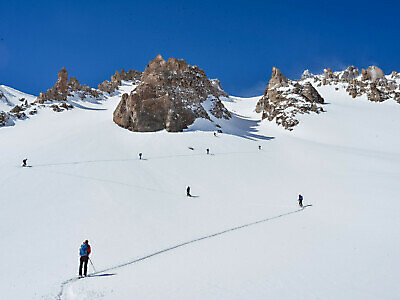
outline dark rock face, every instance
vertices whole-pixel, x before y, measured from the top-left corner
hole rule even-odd
[[[308,113],[312,112],[319,113],[323,111],[322,107],[318,106],[318,104],[323,104],[324,100],[310,82],[302,84],[299,82],[293,82],[287,79],[275,66],[272,70],[271,78],[263,96],[256,105],[256,112],[262,113],[262,119],[267,119],[272,122],[274,119],[277,124],[282,126],[289,131],[300,122],[295,118],[298,113]]]
[[[129,81],[133,81],[134,84],[138,84],[140,81],[142,74],[143,73],[134,70],[130,70],[127,72],[123,69],[120,71],[122,72],[116,71],[114,75],[111,76],[111,80],[110,81],[106,80],[102,82],[102,83],[98,85],[98,89],[109,94],[111,94],[115,91],[119,89],[117,88],[122,85],[122,80]]]
[[[227,119],[231,118],[229,111],[225,108],[219,98],[228,96],[222,89],[218,81],[209,80],[204,71],[195,66],[188,65],[185,60],[171,58],[166,62],[159,54],[155,59],[151,61],[142,75],[141,82],[134,91],[129,94],[124,94],[121,101],[114,112],[114,122],[120,126],[128,129],[132,131],[147,132],[157,131],[165,129],[171,132],[178,132],[187,128],[198,118],[202,118],[210,120],[213,116],[218,119],[222,118]]]
[[[18,113],[24,111],[24,108],[21,106],[17,105],[12,109],[9,111],[12,113]]]
[[[71,77],[68,82],[68,72],[64,67],[58,74],[58,78],[56,84],[44,94],[42,91],[35,102],[43,104],[47,101],[67,101],[67,96],[77,96],[82,99],[89,98],[99,98],[102,94],[96,90],[89,87],[84,84],[82,86],[79,82],[75,77]]]
[[[0,112],[0,127],[6,126],[9,123],[10,117],[8,113],[1,111]]]

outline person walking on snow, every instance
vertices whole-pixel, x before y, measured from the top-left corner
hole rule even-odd
[[[79,273],[79,277],[82,277],[82,266],[84,269],[83,275],[86,277],[87,275],[87,268],[90,252],[91,254],[91,248],[88,242],[88,240],[85,240],[81,246],[80,249],[80,260]]]
[[[209,148],[207,148],[206,151],[207,154],[209,154]]]
[[[141,161],[142,157],[142,153],[139,153],[139,158]]]
[[[186,190],[187,196],[190,197],[191,197],[190,190],[190,186],[188,186]]]
[[[303,207],[303,202],[302,204],[303,198],[303,197],[300,193],[298,199],[299,205],[302,209]]]
[[[23,163],[22,167],[26,167],[27,165],[27,159],[25,159],[27,158],[23,159]]]

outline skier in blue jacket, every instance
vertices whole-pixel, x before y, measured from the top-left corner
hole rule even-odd
[[[300,193],[298,199],[299,205],[302,209],[303,207],[303,202],[302,204],[303,198],[303,197]]]
[[[87,268],[90,252],[91,254],[91,248],[88,242],[88,240],[85,240],[81,246],[80,249],[80,260],[79,273],[79,277],[82,277],[82,267],[84,267],[84,273],[83,273],[86,278],[87,274]]]

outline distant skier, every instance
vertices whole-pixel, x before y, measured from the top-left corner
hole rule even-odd
[[[142,157],[142,153],[139,153],[139,158],[141,161]]]
[[[258,147],[259,151],[260,150],[262,149],[260,144]]]
[[[186,192],[188,197],[191,197],[190,190],[190,186],[187,186]]]
[[[83,273],[86,278],[87,274],[87,268],[90,252],[91,254],[91,248],[88,242],[88,240],[85,240],[81,246],[80,249],[80,260],[79,273],[79,277],[82,277],[82,267],[84,267],[84,271]]]
[[[23,163],[22,167],[27,167],[27,159],[25,159],[27,158],[23,159]]]
[[[298,199],[299,205],[302,209],[303,207],[303,202],[302,204],[303,198],[303,197],[300,193]]]
[[[215,138],[217,135],[217,133],[215,131],[214,134]]]
[[[206,152],[208,155],[209,153],[209,149],[207,147]]]

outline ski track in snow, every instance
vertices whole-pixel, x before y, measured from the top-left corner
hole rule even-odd
[[[208,239],[231,232],[255,225],[273,220],[304,211],[305,208],[312,206],[313,205],[305,205],[303,208],[293,211],[264,219],[242,225],[228,229],[212,234],[195,239],[158,251],[137,259],[132,260],[122,264],[95,272],[87,276],[92,277],[99,274],[117,269],[148,259],[152,257],[166,252],[171,251],[184,246]],[[63,293],[66,286],[75,282],[80,278],[74,277],[64,281],[61,285],[61,289],[56,299],[58,300],[62,300]]]

